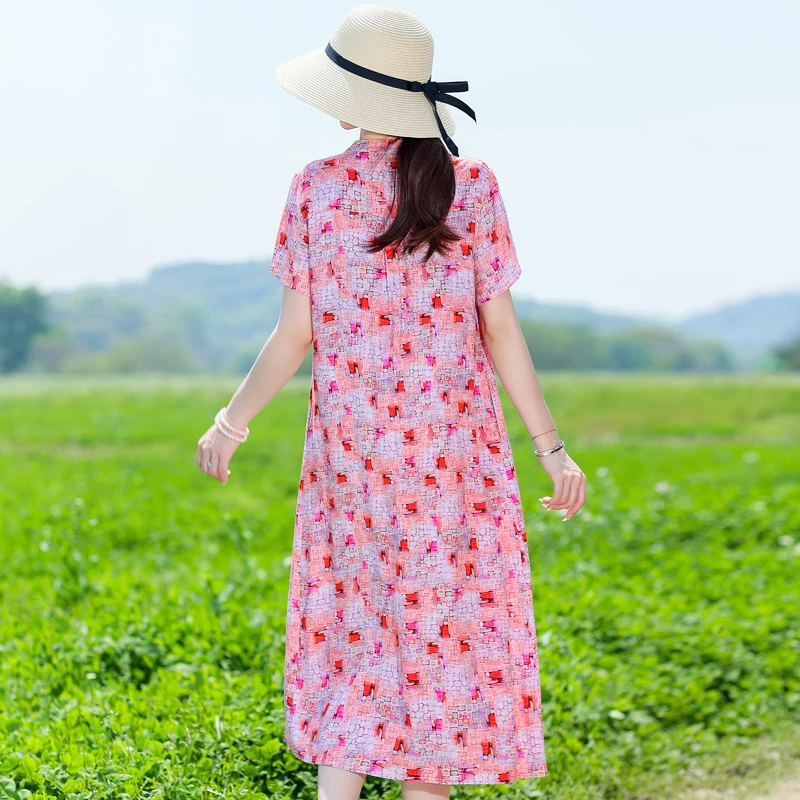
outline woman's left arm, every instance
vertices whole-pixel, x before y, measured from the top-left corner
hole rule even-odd
[[[278,322],[247,375],[228,403],[225,414],[231,425],[242,430],[272,399],[296,372],[302,363],[312,342],[312,331],[310,307],[310,295],[284,286],[282,305]],[[197,464],[204,472],[225,484],[228,479],[228,464],[239,443],[224,436],[213,425],[198,441]],[[214,467],[208,467],[209,461]]]

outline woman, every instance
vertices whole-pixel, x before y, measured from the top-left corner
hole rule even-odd
[[[279,322],[245,380],[199,443],[197,464],[205,473],[227,483],[229,460],[248,433],[247,425],[289,380],[313,345],[313,372],[295,526],[288,608],[284,687],[287,745],[300,760],[319,765],[319,798],[357,799],[366,774],[401,780],[405,800],[448,797],[452,784],[504,783],[547,774],[542,727],[538,658],[526,533],[514,461],[494,375],[495,368],[555,485],[552,496],[540,498],[547,509],[565,509],[568,521],[585,503],[585,476],[567,454],[545,402],[508,291],[521,272],[494,172],[481,160],[458,156],[448,104],[475,114],[446,92],[465,91],[467,83],[436,84],[430,80],[434,42],[418,18],[398,8],[373,4],[357,7],[345,17],[327,46],[279,65],[275,77],[284,88],[361,133],[342,153],[310,162],[293,176],[270,267],[285,285]]]

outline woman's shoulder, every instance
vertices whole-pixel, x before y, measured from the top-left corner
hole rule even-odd
[[[462,205],[470,206],[474,204],[483,202],[497,191],[497,178],[492,167],[484,160],[467,156],[452,157],[456,176],[457,193]]]
[[[453,156],[452,159],[457,175],[461,174],[473,181],[477,180],[482,182],[485,181],[489,182],[496,179],[494,171],[490,165],[485,161],[477,158],[466,156]]]
[[[341,170],[346,167],[344,154],[340,152],[324,157],[314,159],[304,164],[293,173],[292,181],[300,191],[306,191],[323,183],[327,180],[340,178],[342,174]]]
[[[456,175],[457,183],[462,184],[466,183],[483,193],[491,191],[493,186],[498,182],[493,168],[484,160],[468,156],[455,156],[450,154]],[[336,153],[329,156],[314,159],[304,164],[293,173],[292,181],[299,191],[308,190],[311,186],[337,174],[336,166],[342,167],[342,153]]]

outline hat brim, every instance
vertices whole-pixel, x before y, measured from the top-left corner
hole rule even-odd
[[[325,48],[321,47],[281,63],[276,68],[274,74],[278,83],[291,94],[336,118],[367,130],[392,135],[425,138],[441,136],[430,102],[424,94],[388,86],[352,73],[336,65],[325,53]],[[455,132],[456,126],[447,104],[435,102],[445,132],[451,137]]]

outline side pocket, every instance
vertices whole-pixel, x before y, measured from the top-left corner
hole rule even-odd
[[[482,368],[479,374],[480,389],[483,403],[489,418],[485,426],[486,433],[494,440],[506,441],[507,437],[507,432],[501,403],[499,398],[497,384],[494,374],[493,361],[481,343],[478,352],[478,357],[482,362]]]

